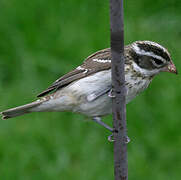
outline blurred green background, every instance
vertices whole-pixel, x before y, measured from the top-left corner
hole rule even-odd
[[[0,0],[0,7],[0,98],[0,110],[2,110],[29,102],[35,99],[37,94],[46,88],[56,79],[80,64],[86,57],[97,50],[109,47],[109,6],[108,1],[94,0],[52,0],[17,0]],[[113,180],[113,145],[107,141],[108,131],[82,116],[66,112],[67,113],[34,113],[6,121],[0,121],[0,180],[55,180],[59,179],[66,180],[76,179],[81,180]],[[132,141],[128,144],[129,167],[129,180],[161,180],[180,179],[181,175],[181,117],[181,84],[180,75],[176,76],[168,73],[163,73],[156,77],[148,89],[127,106],[128,134]],[[150,40],[158,42],[168,48],[177,67],[178,71],[181,67],[180,61],[181,57],[181,0],[159,0],[155,1],[149,0],[143,0],[133,1],[125,1],[125,45],[137,40]],[[112,121],[111,116],[105,118],[105,121],[111,125]]]

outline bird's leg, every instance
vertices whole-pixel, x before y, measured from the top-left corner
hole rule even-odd
[[[104,127],[110,131],[113,132],[113,129],[109,126],[103,122],[102,122],[100,117],[93,117],[93,121],[94,121],[100,125]]]
[[[107,129],[113,133],[113,128],[112,128],[103,122],[102,122],[100,117],[93,117],[93,121],[97,123]],[[112,134],[108,136],[108,141],[110,142],[114,142],[113,134]]]
[[[112,128],[103,122],[102,122],[100,117],[93,117],[93,121],[94,121],[100,125],[107,129],[113,133],[113,128]],[[114,142],[114,138],[112,133],[109,137],[108,135],[108,141],[110,142]],[[127,135],[125,138],[125,143],[127,144],[131,141],[129,137]]]
[[[103,122],[102,122],[100,117],[93,117],[93,121],[97,123],[107,129],[113,133],[113,128],[112,128]],[[113,134],[112,134],[108,136],[108,141],[110,142],[114,142]]]

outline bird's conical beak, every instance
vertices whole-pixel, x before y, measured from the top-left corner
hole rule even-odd
[[[164,69],[165,72],[170,72],[171,73],[178,74],[178,72],[175,65],[174,65],[172,61],[170,61],[170,62]]]

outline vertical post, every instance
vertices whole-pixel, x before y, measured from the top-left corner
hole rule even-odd
[[[125,86],[124,61],[124,33],[123,10],[123,0],[110,0],[110,14],[111,36],[111,44],[112,66],[112,80],[113,92],[115,96],[115,98],[113,98],[113,102],[112,106],[113,110],[113,121],[114,133],[113,131],[114,139],[114,168],[115,180],[127,180],[128,178],[128,174],[127,151],[127,140],[126,117],[126,101],[125,97],[126,93]]]

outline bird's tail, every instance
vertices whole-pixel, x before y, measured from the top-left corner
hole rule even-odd
[[[2,112],[1,111],[2,119],[4,120],[10,118],[17,117],[15,116],[20,116],[27,113],[32,112],[31,109],[35,107],[40,105],[40,103],[41,105],[43,101],[41,100],[37,100],[39,101],[35,101],[31,103],[24,105],[9,109]]]

